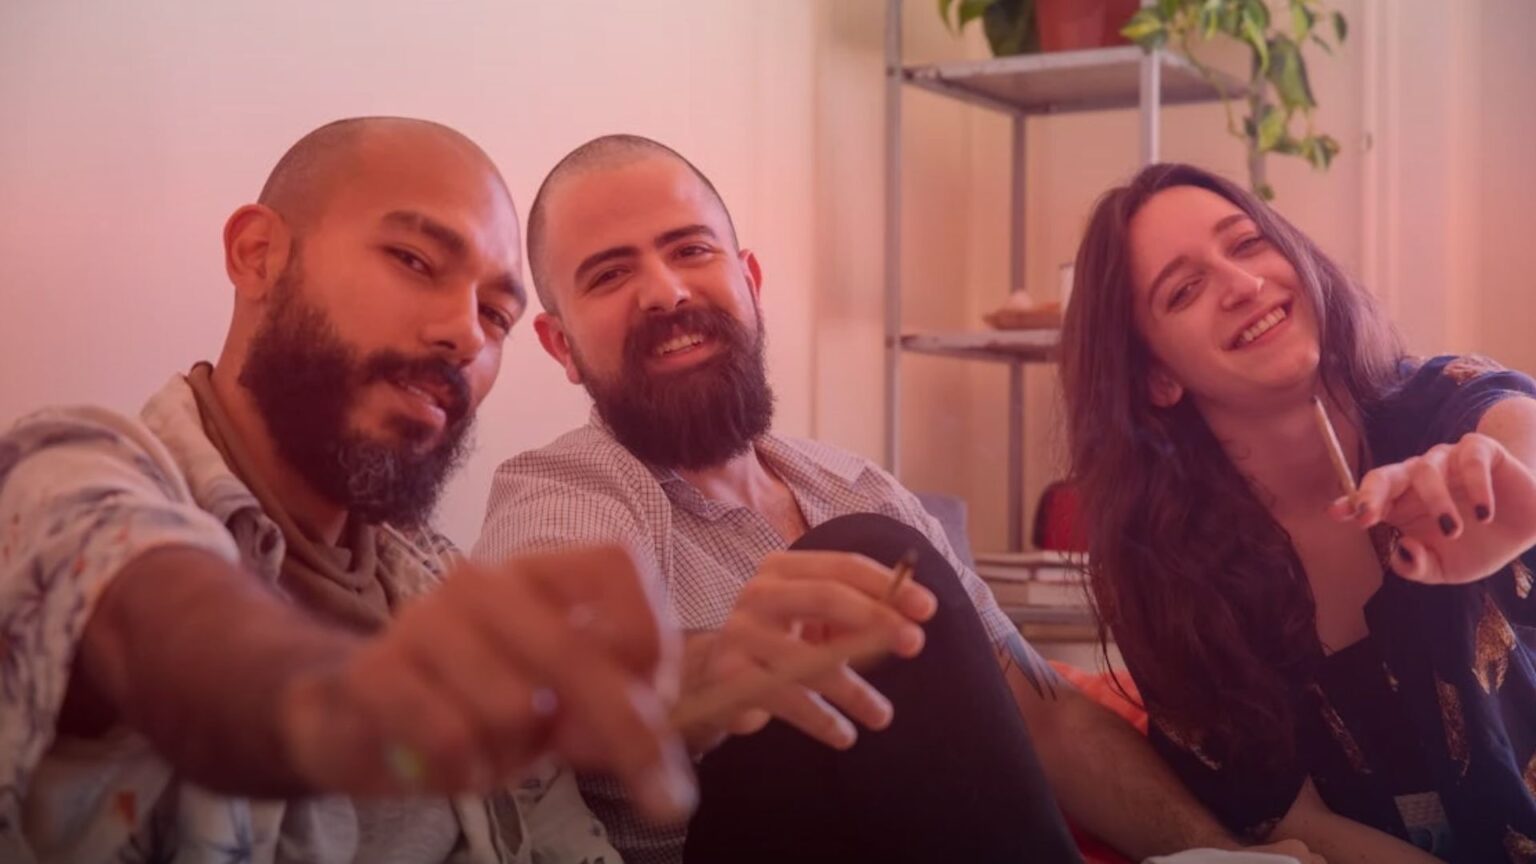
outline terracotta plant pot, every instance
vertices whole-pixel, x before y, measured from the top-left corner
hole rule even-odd
[[[1048,52],[1078,50],[1121,44],[1127,42],[1118,32],[1140,6],[1137,0],[1036,0],[1036,13],[1041,49]]]

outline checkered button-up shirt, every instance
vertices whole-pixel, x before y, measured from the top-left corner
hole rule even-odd
[[[740,590],[768,554],[786,548],[786,543],[763,514],[709,499],[673,471],[644,464],[627,451],[595,420],[544,447],[504,461],[494,478],[487,517],[474,557],[497,560],[511,554],[614,541],[627,542],[659,578],[675,622],[684,630],[716,629],[726,622]],[[956,569],[994,643],[1017,632],[982,581],[960,561],[938,522],[891,476],[863,458],[820,443],[768,434],[756,441],[757,454],[789,486],[807,523],[813,527],[836,517],[856,513],[879,513],[920,530]],[[629,864],[673,864],[681,861],[685,834],[681,828],[656,828],[638,819],[613,782],[595,778],[583,782],[582,791]]]

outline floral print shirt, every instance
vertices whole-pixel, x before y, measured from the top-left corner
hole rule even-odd
[[[0,438],[0,862],[177,862],[181,864],[262,864],[266,862],[350,863],[358,853],[357,829],[367,803],[332,797],[261,802],[216,795],[180,779],[146,740],[126,727],[89,740],[59,735],[56,728],[77,646],[100,593],[127,564],[156,547],[190,547],[214,554],[275,585],[284,553],[284,537],[206,438],[191,389],[179,374],[145,405],[137,421],[96,407],[49,409],[27,416]],[[620,859],[583,803],[568,771],[548,763],[515,791],[498,795],[421,802],[423,818],[453,816],[458,833],[447,861],[507,864],[616,864]],[[377,533],[379,570],[389,596],[405,603],[436,586],[455,550],[439,535],[385,528]]]

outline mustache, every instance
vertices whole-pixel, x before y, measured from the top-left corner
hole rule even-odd
[[[445,400],[444,408],[450,425],[456,425],[468,415],[470,400],[470,387],[459,367],[442,357],[410,357],[397,351],[385,350],[370,354],[360,367],[360,383],[365,385],[377,381],[414,386]]]
[[[743,346],[750,343],[744,328],[731,314],[716,308],[699,306],[685,307],[671,313],[649,315],[631,328],[626,337],[624,351],[626,359],[632,363],[643,361],[653,355],[657,347],[683,333],[692,333],[733,346]]]

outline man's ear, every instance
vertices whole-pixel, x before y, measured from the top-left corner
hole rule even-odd
[[[763,274],[759,261],[751,250],[743,249],[737,253],[754,300],[760,302],[760,295],[763,282]]]
[[[1149,397],[1154,405],[1161,408],[1171,407],[1179,402],[1184,394],[1184,389],[1162,365],[1155,365],[1148,378]]]
[[[238,294],[252,300],[261,300],[285,270],[294,248],[291,231],[285,220],[275,210],[260,204],[248,204],[237,209],[226,222],[223,235],[227,273]]]
[[[574,384],[582,384],[582,377],[580,371],[575,362],[569,339],[562,322],[558,316],[542,311],[535,317],[533,325],[541,345],[548,354],[564,367],[568,381]]]

